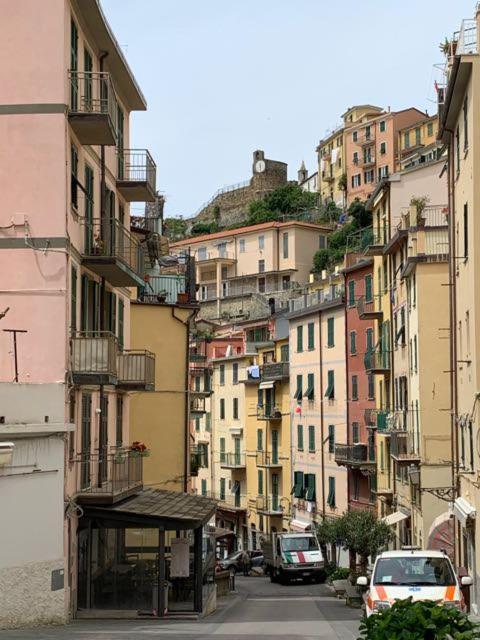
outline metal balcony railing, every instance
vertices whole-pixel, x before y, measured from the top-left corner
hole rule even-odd
[[[282,420],[282,413],[280,407],[274,405],[267,404],[263,405],[257,405],[257,420]]]
[[[144,149],[117,149],[118,163],[117,188],[128,201],[154,201],[156,189],[156,165],[148,150]]]
[[[126,389],[133,390],[138,390],[153,391],[155,387],[155,354],[147,350],[124,350],[118,354],[117,370],[118,376],[118,385]]]
[[[220,494],[216,494],[213,496],[226,506],[230,508],[245,510],[247,507],[247,497],[237,492],[232,494],[227,494],[220,496]]]
[[[235,452],[230,452],[221,454],[220,459],[220,467],[223,468],[235,469],[236,468],[245,468],[246,462],[245,453]]]
[[[270,451],[272,452],[260,451],[256,451],[256,463],[258,467],[281,467],[281,463],[279,459],[279,454],[277,450]]]
[[[365,369],[367,373],[387,373],[390,369],[390,351],[378,351],[376,350],[365,353],[364,360]]]
[[[418,438],[415,438],[413,432],[396,430],[397,431],[392,431],[390,439],[390,453],[392,458],[399,462],[412,462],[419,461],[421,456],[420,455]]]
[[[358,314],[361,319],[374,319],[381,320],[383,316],[383,311],[378,308],[378,301],[376,301],[374,296],[371,299],[367,300],[365,296],[361,296],[357,301],[357,306]]]
[[[99,144],[114,145],[116,141],[117,119],[117,102],[114,88],[110,74],[106,72],[80,71],[71,70],[68,72],[70,93],[69,108],[69,119],[80,140],[84,144]]]
[[[356,466],[368,464],[373,464],[375,461],[375,449],[365,444],[335,444],[335,462],[340,465],[351,466]]]
[[[280,502],[280,497],[277,495],[270,496],[257,496],[256,505],[257,511],[267,514],[283,514],[283,507]]]
[[[365,130],[359,131],[358,131],[356,143],[359,145],[366,145],[373,144],[375,141],[375,132],[372,128],[368,134]]]
[[[85,222],[85,228],[84,260],[93,271],[104,277],[115,286],[134,286],[139,283],[121,267],[115,264],[118,260],[139,278],[143,272],[144,260],[144,254],[138,241],[132,233],[116,218],[98,218]]]
[[[276,363],[271,363],[265,364],[260,367],[260,375],[262,380],[267,381],[278,381],[286,379],[289,379],[289,362],[278,362]]]
[[[143,485],[143,457],[137,452],[120,448],[114,453],[88,453],[82,454],[73,460],[78,501],[104,503],[113,503],[141,489]]]
[[[476,19],[463,19],[460,30],[452,40],[456,41],[455,54],[457,55],[478,54],[477,30]]]
[[[114,334],[110,332],[93,331],[75,332],[71,339],[71,370],[74,384],[117,384],[117,365],[118,343]]]

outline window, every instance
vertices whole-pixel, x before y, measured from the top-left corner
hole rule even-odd
[[[308,400],[312,401],[314,398],[314,375],[313,373],[309,373],[307,377],[307,389],[305,394],[308,399]]]
[[[78,177],[78,153],[76,148],[72,143],[71,148],[71,202],[76,211],[78,208],[78,184],[79,186]]]
[[[464,258],[468,258],[469,251],[468,224],[468,203],[464,203],[463,214],[463,224],[464,230],[463,228],[464,242]]]
[[[286,345],[282,345],[280,349],[280,356],[281,362],[288,362],[289,360],[289,346],[287,343]]]
[[[198,432],[200,431],[200,419],[201,418],[197,417],[195,419],[195,431]]]
[[[428,137],[433,136],[433,122],[429,122],[427,126],[427,135],[430,136]]]
[[[367,378],[368,382],[368,399],[370,400],[374,400],[375,396],[375,392],[374,375],[372,374],[368,374]]]
[[[259,250],[263,250],[264,248],[264,236],[262,235],[261,234],[258,238],[258,246]]]
[[[327,319],[327,346],[330,347],[334,347],[334,319],[335,318],[331,317]]]
[[[358,158],[359,160],[358,153],[356,150],[353,154],[353,162],[354,164],[358,164]]]
[[[296,471],[294,474],[294,486],[292,492],[294,497],[301,499],[304,497],[304,474],[300,471]]]
[[[305,500],[312,502],[316,501],[315,482],[315,474],[305,474],[304,478]]]
[[[225,478],[220,478],[220,500],[225,501],[226,485],[226,483]]]
[[[196,391],[200,391],[201,389],[201,380],[200,376],[195,376],[194,381],[194,390]]]
[[[117,395],[116,404],[116,447],[122,447],[123,443],[123,407],[124,403],[122,395]]]
[[[234,384],[238,384],[238,363],[233,363],[232,368],[232,383]]]
[[[351,399],[355,401],[358,400],[358,376],[356,375],[352,375],[351,379],[351,383],[352,389]]]
[[[304,447],[303,436],[303,425],[299,424],[297,426],[297,447],[299,451],[303,451]]]
[[[290,287],[290,276],[288,275],[284,276],[282,276],[282,290],[288,290]]]
[[[464,101],[463,104],[463,121],[464,141],[464,150],[465,152],[468,148],[468,95],[465,95]]]
[[[199,247],[197,253],[197,260],[200,261],[206,260],[207,256],[207,254],[206,247]]]
[[[220,385],[224,385],[225,383],[225,366],[224,364],[220,364],[219,369],[219,383]]]
[[[258,261],[258,272],[260,273],[264,273],[265,271],[265,261],[266,260],[262,259]]]
[[[408,130],[404,135],[404,147],[408,149],[410,146],[410,133]]]
[[[307,328],[307,330],[308,350],[313,350],[314,348],[314,323],[308,323]]]
[[[264,491],[263,486],[263,470],[258,470],[258,495],[262,496]]]
[[[352,425],[352,440],[353,444],[355,444],[359,443],[359,423],[357,422],[353,422]]]
[[[359,173],[352,176],[352,178],[351,183],[352,181],[352,188],[355,188],[361,186],[361,174]]]
[[[355,305],[355,282],[354,280],[350,280],[348,286],[348,303],[350,307],[354,307]]]
[[[239,251],[240,253],[244,253],[246,249],[246,242],[244,238],[243,238],[239,240]]]
[[[379,180],[381,180],[385,178],[388,178],[389,172],[388,166],[387,165],[379,167],[378,172],[378,176]]]
[[[282,236],[283,248],[283,257],[284,259],[288,259],[289,255],[288,247],[288,243],[289,239],[288,232],[284,232]]]
[[[421,131],[420,127],[416,127],[415,132],[415,145],[417,146],[421,144]]]
[[[123,350],[124,340],[124,302],[122,298],[119,298],[118,303],[118,328],[117,326],[118,332],[118,341],[119,345]]]
[[[201,482],[201,495],[205,497],[207,494],[207,481],[206,479],[202,479]]]
[[[385,132],[386,128],[386,122],[384,121],[380,121],[379,124],[379,131],[381,132]]]
[[[365,127],[365,139],[368,140],[371,138],[371,129],[370,125],[369,125]]]
[[[369,170],[364,172],[364,183],[366,184],[373,183],[374,181],[374,170],[372,169]]]
[[[353,142],[357,142],[358,138],[358,132],[356,131],[354,131],[352,135],[352,138]]]
[[[417,372],[418,368],[418,356],[417,341],[417,337],[415,334],[414,339],[414,371]]]
[[[334,382],[334,372],[333,370],[329,370],[327,374],[327,389],[325,393],[325,397],[329,399],[334,399],[335,395]]]
[[[223,420],[225,419],[225,399],[220,399],[220,419]]]
[[[319,249],[322,249],[327,248],[327,240],[326,236],[320,235],[319,238]]]
[[[233,398],[233,418],[234,420],[238,420],[239,416],[239,412],[238,409],[239,405],[238,402],[238,398]]]
[[[354,356],[357,352],[356,339],[356,331],[351,331],[350,334],[350,354]]]
[[[327,503],[332,509],[335,508],[336,504],[335,491],[335,477],[329,476],[328,481],[328,492]]]
[[[365,298],[366,302],[370,302],[373,300],[372,281],[372,274],[371,276],[370,274],[365,276]]]
[[[263,430],[261,429],[257,429],[257,449],[258,451],[262,451],[263,449]]]
[[[72,263],[71,268],[71,330],[76,332],[77,326],[77,268]]]
[[[226,458],[225,447],[225,438],[223,437],[221,437],[219,442],[220,444],[220,463],[225,462]]]
[[[297,374],[297,381],[296,390],[294,395],[294,399],[297,399],[298,402],[301,402],[303,395],[303,390],[302,392],[303,384],[303,375],[301,374]]]
[[[227,246],[226,242],[222,242],[217,245],[218,253],[219,257],[224,258],[226,257],[226,246]]]
[[[359,487],[360,489],[359,476],[356,472],[353,476],[353,500],[354,500],[358,501],[359,497]]]
[[[315,426],[313,425],[309,425],[308,429],[309,439],[309,452],[314,453],[315,451]]]
[[[458,127],[457,126],[455,138],[456,144],[456,169],[458,175],[460,171],[460,128]]]
[[[264,293],[266,289],[266,282],[265,278],[259,278],[258,281],[258,292],[260,293]]]
[[[206,413],[205,416],[205,430],[209,432],[211,431],[211,415],[210,413]]]
[[[298,325],[297,328],[297,352],[303,352],[303,325]]]
[[[335,449],[335,425],[328,425],[328,452],[332,454],[334,453]]]

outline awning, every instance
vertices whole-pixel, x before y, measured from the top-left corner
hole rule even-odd
[[[261,382],[259,386],[259,389],[270,389],[274,387],[274,381],[264,381],[266,382]]]
[[[311,528],[313,523],[300,520],[293,519],[290,523],[291,530],[292,529],[302,531],[306,531],[306,530]]]
[[[472,505],[465,499],[461,497],[455,499],[453,507],[453,512],[458,521],[464,526],[467,524],[467,519],[476,519],[476,508]]]
[[[410,516],[400,511],[398,511],[386,516],[381,520],[386,524],[392,526],[408,518]]]

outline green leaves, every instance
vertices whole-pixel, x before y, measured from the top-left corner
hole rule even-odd
[[[410,599],[397,601],[391,608],[373,615],[363,620],[360,626],[361,640],[471,640],[478,639],[480,630],[477,625],[471,622],[466,615],[453,607],[439,605],[431,601],[420,601],[414,602]]]
[[[290,183],[278,188],[268,194],[261,200],[251,203],[249,207],[249,214],[245,224],[250,225],[257,224],[274,220],[281,220],[285,216],[291,215],[315,208],[317,198],[317,194],[304,191],[298,184]]]

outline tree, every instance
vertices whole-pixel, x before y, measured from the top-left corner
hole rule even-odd
[[[172,241],[180,240],[185,238],[187,225],[184,219],[180,217],[178,218],[166,218],[164,221],[164,226],[166,233],[167,237]]]
[[[214,233],[218,231],[218,227],[217,222],[214,221],[210,222],[198,222],[193,225],[190,234],[194,236],[202,235]]]
[[[380,550],[388,545],[389,541],[393,539],[393,533],[392,528],[383,522],[377,519],[376,515],[369,511],[361,511],[353,510],[345,513],[341,519],[341,536],[344,546],[352,554],[359,555],[362,572],[366,571],[369,556],[376,556]]]
[[[323,520],[317,525],[316,532],[323,558],[325,563],[327,562],[328,554],[328,545],[332,545],[332,551],[331,564],[336,567],[336,559],[335,546],[338,539],[337,520],[330,518],[323,518]]]
[[[320,273],[328,267],[330,262],[330,253],[329,249],[320,249],[314,254],[313,269],[314,273]]]
[[[282,220],[284,217],[293,216],[306,210],[310,210],[316,206],[317,194],[305,191],[297,183],[287,183],[267,194],[263,199],[251,203],[249,207],[249,214],[246,223],[248,225],[275,220]]]
[[[357,229],[364,228],[372,224],[372,219],[371,212],[366,210],[365,203],[356,198],[351,204],[348,210],[349,215],[353,218],[353,221]]]

